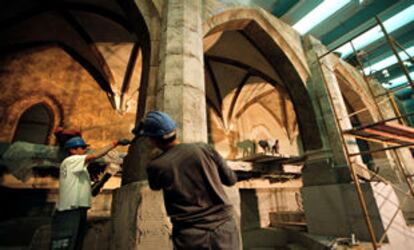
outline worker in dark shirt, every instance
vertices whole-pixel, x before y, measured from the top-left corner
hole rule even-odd
[[[240,249],[238,228],[233,217],[233,209],[226,195],[222,185],[232,186],[236,183],[237,178],[233,171],[228,167],[222,157],[211,147],[204,143],[180,143],[176,137],[176,124],[167,114],[157,111],[153,111],[148,113],[134,132],[138,136],[147,136],[154,145],[164,152],[149,163],[147,169],[149,184],[151,189],[163,191],[166,209],[173,225],[173,230],[172,234],[174,249],[221,249],[236,250]]]

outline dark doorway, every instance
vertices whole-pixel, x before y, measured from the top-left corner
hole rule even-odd
[[[32,143],[43,144],[47,144],[49,140],[49,134],[51,130],[53,120],[51,114],[50,110],[43,104],[36,104],[26,110],[20,118],[17,127],[14,137],[14,141],[23,141]]]

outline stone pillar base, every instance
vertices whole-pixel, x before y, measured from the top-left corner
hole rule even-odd
[[[171,239],[171,232],[172,226],[167,215],[165,210],[163,196],[161,191],[157,192],[150,190],[147,181],[140,181],[125,185],[114,191],[112,203],[112,219],[111,250],[136,250],[134,249],[145,250],[162,249],[164,250],[173,249],[173,245]],[[237,187],[224,188],[235,209],[236,219],[240,226],[240,196]]]
[[[386,158],[378,158],[380,159],[375,159],[370,162],[369,167],[375,171],[378,171],[378,174],[393,183],[397,183],[401,181],[399,177],[397,176],[397,172],[398,172],[396,164],[395,165],[394,160]]]
[[[317,186],[333,184],[338,183],[349,183],[351,180],[351,178],[348,166],[345,165],[341,166],[334,166],[331,159],[328,158],[324,159],[310,160],[306,161],[305,166],[302,171],[303,183],[304,186]]]
[[[302,194],[306,219],[308,227],[308,232],[312,234],[337,237],[350,237],[353,233],[359,241],[367,241],[371,240],[366,226],[359,201],[353,184],[333,184],[331,185],[304,187],[302,189]],[[374,231],[378,240],[380,239],[395,213],[397,212],[395,219],[390,228],[387,232],[387,236],[381,249],[397,249],[406,250],[411,249],[414,244],[414,229],[407,226],[406,222],[400,209],[400,204],[396,195],[392,187],[383,183],[372,182],[370,183],[361,183],[361,186],[369,212]]]
[[[157,192],[150,190],[147,181],[140,181],[131,183],[121,187],[114,191],[112,205],[112,230],[111,245],[110,249],[115,250],[130,250],[137,249],[141,250],[164,249],[172,249],[172,243],[170,239],[171,225],[165,211],[162,192]]]
[[[396,190],[395,192],[399,200],[404,217],[408,225],[414,226],[414,198],[410,198],[411,194],[408,187],[406,183],[398,183],[400,184],[396,184],[396,185],[399,189],[404,191],[405,193],[409,195],[410,196],[405,195],[401,192]]]

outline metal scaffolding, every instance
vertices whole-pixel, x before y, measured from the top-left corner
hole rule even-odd
[[[363,112],[367,111],[372,107],[367,107],[353,112],[344,117],[339,117],[338,112],[335,108],[333,96],[329,89],[328,82],[323,73],[323,81],[328,94],[329,100],[333,110],[337,125],[340,129],[341,140],[346,156],[346,160],[350,170],[362,210],[364,218],[372,243],[374,249],[378,249],[383,242],[390,227],[404,203],[410,198],[414,198],[414,189],[412,179],[414,175],[408,173],[399,155],[395,150],[405,147],[414,147],[414,128],[408,127],[404,122],[404,118],[414,115],[413,113],[401,115],[394,99],[394,94],[399,90],[410,87],[414,90],[414,85],[407,69],[398,53],[398,48],[404,51],[403,47],[394,40],[387,32],[380,19],[375,16],[376,24],[353,37],[348,41],[343,44],[350,42],[359,69],[361,73],[367,88],[374,101],[374,105],[380,120],[370,124],[366,124],[346,130],[342,130],[340,121],[345,118],[350,118]],[[353,39],[377,25],[381,28],[386,41],[389,45],[393,53],[397,58],[399,65],[407,78],[408,85],[396,89],[392,91],[386,90],[385,94],[375,95],[370,83],[370,79],[365,75],[362,62],[352,42]],[[372,177],[371,180],[378,180],[390,185],[398,192],[403,193],[405,197],[400,206],[392,217],[383,234],[378,240],[375,235],[363,193],[360,184],[359,177],[364,177],[360,172],[365,172]],[[394,151],[394,154],[398,168],[406,183],[410,192],[406,192],[382,176],[377,173],[353,163],[351,158],[387,150]],[[347,145],[345,136],[350,136],[367,141],[384,144],[388,145],[380,149],[361,151],[357,153],[350,153]],[[385,120],[379,104],[389,101],[394,110],[396,116]],[[335,51],[341,45],[317,57],[321,70],[324,68],[334,73],[321,59]],[[379,97],[386,98],[386,99],[376,102]],[[337,77],[341,77],[337,73]]]

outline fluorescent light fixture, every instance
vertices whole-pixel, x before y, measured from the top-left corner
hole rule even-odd
[[[392,55],[370,66],[364,68],[364,73],[367,75],[373,72],[379,71],[392,65],[396,64],[398,61],[396,56],[394,55]],[[403,52],[399,52],[399,55],[402,61],[409,59],[406,53],[402,51]],[[414,46],[411,47],[405,50],[412,58],[414,55]]]
[[[406,76],[404,75],[401,76],[388,81],[387,83],[383,83],[383,86],[388,89],[398,87],[400,86],[408,83],[408,80]],[[414,72],[412,72],[409,74],[412,79],[414,79]]]
[[[293,25],[293,28],[299,32],[302,35],[310,30],[318,24],[326,19],[332,15],[337,11],[350,2],[352,0],[324,0],[324,1]]]
[[[390,33],[398,29],[408,23],[412,22],[414,19],[414,4],[409,7],[405,9],[383,22],[383,24],[388,33]],[[358,50],[370,44],[384,36],[379,25],[376,26],[354,39],[353,38],[352,42],[356,50]],[[353,51],[350,43],[346,43],[335,51],[341,53],[342,57],[345,57],[352,53]]]

